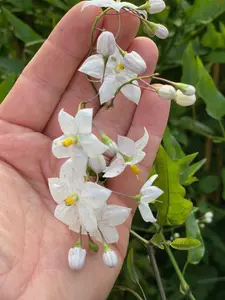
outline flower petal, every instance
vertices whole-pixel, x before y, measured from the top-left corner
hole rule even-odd
[[[84,186],[84,188],[81,194],[81,198],[91,207],[95,209],[98,209],[102,207],[110,196],[112,191],[95,183],[91,182],[86,182]]]
[[[137,152],[133,157],[132,164],[137,164],[141,162],[144,158],[146,154],[145,152],[141,151],[139,152]]]
[[[89,56],[84,62],[79,69],[79,71],[95,78],[100,79],[102,78],[104,69],[104,63],[102,55],[98,54],[94,54],[96,55]]]
[[[115,205],[107,205],[103,210],[101,221],[103,222],[109,226],[116,226],[121,224],[125,222],[125,221],[128,217],[131,211],[131,209],[126,207]]]
[[[57,205],[56,210],[55,208],[54,216],[59,220],[65,224],[69,226],[77,219],[78,219],[78,212],[76,206],[67,206],[64,204],[60,204],[62,205]]]
[[[49,186],[50,192],[54,200],[58,203],[62,202],[68,195],[69,193],[66,185],[58,178],[49,178],[48,180],[48,184]]]
[[[120,136],[119,134],[118,139],[118,143],[119,151],[125,155],[129,157],[133,157],[134,154],[136,149],[135,148],[135,144],[133,140],[127,137],[123,136]]]
[[[77,113],[75,117],[75,123],[78,129],[78,134],[87,134],[91,133],[92,129],[92,123],[93,113],[93,109],[89,108],[85,108],[87,109],[80,109]]]
[[[59,113],[58,116],[58,121],[60,125],[62,132],[67,135],[71,136],[76,135],[77,127],[76,129],[75,121],[74,117],[67,113],[62,109]]]
[[[123,172],[126,167],[125,161],[124,160],[122,156],[118,153],[117,156],[117,158],[111,162],[111,164],[105,169],[105,173],[102,177],[109,178],[115,177],[119,175]]]
[[[52,151],[53,155],[57,158],[66,158],[71,156],[72,154],[73,145],[68,147],[64,147],[62,144],[62,141],[67,137],[63,135],[63,136],[60,137],[54,140],[52,144]]]
[[[128,84],[124,86],[121,90],[121,91],[124,95],[126,97],[130,100],[137,104],[138,104],[141,96],[141,90],[139,86],[135,86],[139,84],[138,83],[137,81],[132,82],[135,84]]]
[[[96,157],[90,158],[89,159],[89,164],[92,169],[93,170],[98,174],[104,171],[106,167],[106,163],[105,159],[103,155],[101,155]]]
[[[148,188],[143,190],[142,193],[143,196],[141,197],[141,201],[145,203],[149,203],[154,200],[161,196],[164,192],[159,188],[155,186],[152,186]]]
[[[78,208],[80,220],[82,225],[87,232],[93,232],[97,230],[97,221],[93,210],[90,206],[86,204],[86,201],[82,201],[81,199],[78,203]]]
[[[145,222],[152,222],[152,223],[156,222],[156,219],[154,217],[150,208],[147,204],[141,202],[138,206],[140,212],[142,217]]]
[[[105,241],[110,244],[110,243],[114,243],[118,242],[119,238],[119,235],[116,228],[114,227],[107,226],[101,227],[100,225],[100,229]]]
[[[143,190],[148,188],[152,186],[153,182],[157,179],[158,175],[159,174],[156,174],[152,176],[146,181],[141,190],[141,194]]]
[[[117,77],[113,74],[112,74],[105,76],[104,80],[99,90],[100,102],[102,104],[103,104],[112,99],[113,98],[114,98],[116,91],[118,88],[118,84],[116,78]]]
[[[81,145],[86,153],[88,157],[96,157],[107,151],[107,146],[102,143],[95,135],[91,133],[91,134],[80,135],[79,137],[79,141]]]
[[[149,140],[149,136],[148,132],[144,126],[144,131],[145,131],[143,136],[138,140],[135,143],[136,149],[138,152],[143,150],[146,146],[147,145]]]

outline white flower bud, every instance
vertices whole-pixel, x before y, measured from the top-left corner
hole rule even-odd
[[[106,167],[106,163],[105,159],[103,155],[101,155],[97,157],[89,158],[89,164],[93,171],[98,174],[104,171]]]
[[[130,53],[126,53],[123,59],[123,64],[125,68],[137,74],[141,74],[144,73],[147,67],[145,62],[143,59],[137,52],[133,51]]]
[[[161,24],[154,24],[156,25],[154,29],[154,32],[157,37],[161,39],[166,39],[168,37],[169,33],[168,29],[166,27]]]
[[[189,96],[188,96],[184,94],[179,90],[178,89],[174,98],[175,101],[178,105],[186,107],[187,106],[193,105],[196,101],[196,97],[195,95]]]
[[[212,223],[212,218],[211,217],[207,217],[206,219],[205,217],[205,223],[208,223],[206,224]]]
[[[208,212],[206,212],[205,215],[206,218],[213,218],[214,214],[210,211]]]
[[[204,229],[205,228],[205,224],[202,223],[198,226],[200,226],[200,228]]]
[[[159,13],[165,9],[166,7],[165,2],[162,0],[149,0],[149,8],[147,10],[150,14],[154,14]]]
[[[170,85],[162,85],[158,90],[158,94],[161,98],[166,100],[170,100],[174,98],[176,94],[176,91],[174,87]]]
[[[70,268],[74,270],[78,270],[82,269],[85,263],[86,254],[86,250],[80,247],[76,247],[69,249],[68,256],[68,263]]]
[[[180,235],[177,231],[175,234],[174,232],[174,237],[175,239],[180,237]]]
[[[97,41],[97,52],[105,57],[109,57],[109,56],[114,54],[116,49],[116,44],[114,35],[110,32],[109,31],[105,31],[103,32],[102,32]]]
[[[196,91],[196,90],[194,86],[182,83],[174,83],[174,86],[178,89],[182,91],[185,95],[190,96],[194,95]]]
[[[108,267],[113,268],[117,266],[118,260],[116,253],[106,244],[104,244],[104,248],[103,259],[104,262]]]

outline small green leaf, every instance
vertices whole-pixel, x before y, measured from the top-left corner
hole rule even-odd
[[[219,119],[225,115],[225,98],[217,89],[211,77],[199,58],[197,58],[197,62],[199,77],[198,83],[196,87],[198,93],[205,103],[206,105],[207,113],[212,117],[216,119]]]
[[[207,27],[207,32],[203,35],[202,40],[202,45],[209,48],[214,49],[224,49],[225,47],[225,40],[223,37],[222,33],[218,32],[217,31],[214,24],[213,23],[209,23]]]
[[[15,82],[16,78],[16,75],[12,74],[11,75],[7,75],[9,76],[0,84],[0,104],[3,101],[13,86]]]
[[[207,159],[202,159],[202,160],[193,164],[189,166],[187,166],[187,168],[183,170],[182,175],[181,173],[180,181],[182,185],[189,185],[194,182],[197,181],[197,178],[192,176],[205,164],[206,160]]]
[[[189,43],[185,51],[182,59],[183,67],[182,71],[183,73],[182,82],[187,83],[185,84],[190,84],[194,86],[197,84],[197,75],[198,75],[197,71],[197,67],[196,62],[195,53],[193,49],[192,43]]]
[[[176,159],[181,158],[185,155],[180,145],[172,134],[169,128],[170,127],[167,127],[164,134],[163,138],[163,142],[165,150],[172,160]]]
[[[162,226],[167,225],[179,225],[183,223],[186,219],[190,213],[192,209],[192,202],[185,199],[185,189],[181,186],[179,182],[180,172],[180,166],[178,162],[171,160],[165,151],[162,146],[161,146],[158,152],[155,163],[155,168],[156,172],[159,176],[155,183],[155,185],[162,189],[165,192],[158,198],[161,202],[156,202],[155,204],[158,210],[158,214],[157,219],[158,223]]]
[[[199,186],[202,192],[206,193],[207,194],[211,193],[217,190],[220,184],[220,178],[219,176],[209,175],[210,176],[203,177],[199,182]]]
[[[162,235],[161,237],[160,233],[156,233],[151,239],[150,242],[154,245],[161,249],[164,249],[163,243],[162,245],[163,240]]]
[[[209,61],[213,63],[222,64],[224,64],[225,62],[225,51],[214,51],[212,52],[205,58]]]
[[[189,264],[198,264],[204,256],[205,250],[204,244],[198,224],[196,221],[195,215],[193,211],[190,216],[187,219],[185,223],[186,229],[186,233],[188,238],[194,238],[200,241],[201,243],[201,245],[197,248],[188,250],[188,257],[187,259]]]
[[[13,26],[14,32],[17,38],[21,40],[26,43],[33,41],[42,40],[42,37],[36,33],[33,29],[18,18],[7,9],[4,7],[2,7],[2,10],[5,16],[9,23]]]
[[[20,74],[22,71],[25,65],[25,62],[21,60],[17,60],[9,59],[4,57],[0,57],[0,69],[3,69],[5,72],[10,73]]]
[[[170,245],[171,247],[178,250],[188,250],[196,248],[200,246],[201,244],[202,243],[198,240],[193,238],[178,238],[174,240],[170,243]]]
[[[65,11],[67,11],[69,8],[65,3],[60,0],[42,0],[52,5],[61,9]]]

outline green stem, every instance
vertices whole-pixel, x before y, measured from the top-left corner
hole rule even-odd
[[[130,230],[130,233],[138,240],[143,244],[146,246],[147,246],[149,242],[145,239],[143,238],[138,234],[134,231],[132,230]]]
[[[126,291],[132,294],[139,300],[143,300],[136,292],[131,289],[127,287],[119,286],[115,286],[115,288],[121,291],[125,291],[124,292]]]
[[[177,275],[179,279],[181,284],[182,290],[185,294],[191,300],[196,300],[190,289],[190,288],[185,279],[178,265],[172,252],[170,248],[166,243],[166,241],[164,235],[161,233],[162,238],[165,243],[164,246],[167,253],[174,268]]]
[[[224,138],[225,138],[225,130],[223,125],[221,121],[222,120],[218,120],[222,133]]]

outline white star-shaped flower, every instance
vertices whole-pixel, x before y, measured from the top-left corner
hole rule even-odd
[[[155,181],[158,176],[157,174],[155,175],[154,175],[145,183],[140,192],[139,199],[139,203],[138,207],[142,217],[145,222],[152,222],[152,223],[156,222],[156,220],[152,213],[151,208],[150,210],[149,203],[150,203],[157,199],[157,198],[163,194],[163,191],[157,187],[156,186],[152,186],[153,182]]]
[[[97,221],[95,211],[102,208],[107,200],[111,196],[111,191],[93,182],[84,182],[84,169],[80,168],[80,163],[76,168],[71,160],[63,165],[60,171],[60,178],[49,178],[49,186],[52,197],[58,205],[57,206],[54,214],[57,219],[69,226],[70,229],[79,233],[82,226],[83,231],[94,232],[97,230]]]
[[[149,139],[149,135],[146,129],[144,128],[145,133],[144,133],[143,137],[138,140],[135,142],[131,139],[127,137],[119,136],[118,137],[118,147],[119,149],[115,159],[112,162],[105,170],[105,173],[103,177],[109,178],[114,177],[115,177],[121,174],[127,166],[130,166],[132,171],[137,175],[139,174],[139,170],[136,164],[140,163],[144,158],[146,154],[143,150],[147,144]]]
[[[120,91],[123,93],[125,97],[137,104],[138,104],[141,96],[141,90],[136,79],[132,83],[124,85],[126,83],[130,81],[139,75],[133,72],[134,68],[144,72],[146,68],[146,64],[144,60],[134,51],[129,54],[125,54],[125,57],[122,56],[118,49],[116,49],[115,54],[110,56],[107,62],[105,70],[104,69],[104,63],[102,57],[102,55],[98,54],[90,56],[78,70],[88,75],[98,79],[101,79],[103,82],[99,90],[100,103],[103,104],[114,98],[116,93],[121,86],[123,86]],[[127,57],[127,55],[129,59],[129,55],[131,55],[133,60],[132,65]],[[130,64],[131,68],[128,68]]]
[[[58,119],[61,128],[64,134],[58,138],[53,141],[52,150],[53,154],[58,158],[64,158],[71,157],[75,154],[80,151],[84,151],[88,157],[96,157],[107,151],[107,147],[92,133],[92,123],[93,109],[82,109],[78,111],[75,117],[72,116],[62,110],[59,112]]]
[[[126,9],[131,9],[136,11],[140,14],[147,18],[147,13],[143,10],[138,10],[138,6],[135,5],[129,2],[122,2],[110,0],[90,0],[86,2],[85,2],[83,6],[82,5],[82,10],[89,6],[94,6],[98,7],[111,8],[118,12],[123,8]]]
[[[115,226],[117,226],[124,223],[125,221],[128,217],[131,211],[131,209],[129,208],[116,205],[105,205],[102,210],[96,211],[96,213],[98,226],[98,230],[97,230],[91,235],[97,240],[105,243],[116,243],[119,239],[119,235]],[[104,237],[104,242],[103,240]]]

